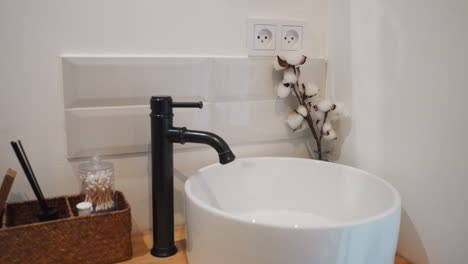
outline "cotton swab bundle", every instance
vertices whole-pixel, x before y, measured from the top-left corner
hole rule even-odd
[[[112,191],[111,187],[112,183],[112,171],[105,170],[105,171],[88,172],[87,174],[82,175],[82,179],[85,186],[85,201],[91,203],[95,206],[91,211],[100,211],[112,209],[114,206],[114,202],[112,198]]]

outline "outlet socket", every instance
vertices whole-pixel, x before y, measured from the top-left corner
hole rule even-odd
[[[303,47],[303,27],[299,26],[282,26],[281,29],[281,50],[288,51],[292,51],[301,50]]]
[[[276,26],[272,25],[256,24],[254,27],[253,48],[256,50],[267,50],[274,51],[276,48]]]

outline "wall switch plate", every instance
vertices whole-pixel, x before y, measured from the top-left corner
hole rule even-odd
[[[247,44],[249,56],[273,56],[286,53],[293,51],[302,51],[304,46],[304,31],[305,23],[304,21],[290,20],[264,19],[258,18],[249,18],[247,25]]]

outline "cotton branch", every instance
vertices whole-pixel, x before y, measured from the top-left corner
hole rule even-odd
[[[338,119],[343,112],[343,105],[339,103],[335,104],[325,99],[318,100],[316,105],[312,105],[307,101],[313,97],[318,96],[319,88],[313,83],[307,85],[302,82],[302,92],[299,79],[301,74],[300,66],[306,62],[307,57],[300,55],[294,55],[286,58],[277,56],[274,61],[274,66],[275,70],[284,72],[284,76],[283,80],[278,86],[278,97],[285,98],[290,94],[292,90],[297,100],[299,105],[294,113],[290,114],[287,119],[288,124],[294,132],[301,127],[304,120],[306,121],[311,131],[316,143],[318,155],[318,159],[323,160],[321,139],[332,140],[336,139],[336,134],[332,128],[329,121],[334,121]],[[315,121],[312,115],[313,110],[317,119]],[[324,130],[325,124],[327,127],[326,131]]]

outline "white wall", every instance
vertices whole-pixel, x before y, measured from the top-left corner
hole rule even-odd
[[[75,1],[51,0],[37,1],[0,0],[0,172],[10,167],[20,170],[9,144],[10,140],[22,139],[26,146],[31,161],[46,196],[75,193],[79,190],[79,181],[75,173],[77,162],[72,163],[67,160],[60,54],[117,54],[150,55],[242,56],[247,54],[245,42],[246,18],[250,16],[305,19],[308,24],[305,39],[307,44],[306,54],[313,57],[326,55],[326,22],[327,11],[326,0],[295,0],[286,2],[277,0],[235,0],[159,1],[89,0]],[[135,231],[149,228],[150,221],[148,160],[146,154],[113,157],[117,170],[117,187],[124,190],[133,206],[132,210]],[[232,146],[238,156],[295,156],[304,157],[308,155],[301,141],[294,140],[251,144],[243,144]],[[216,155],[209,149],[199,150],[186,150],[178,152],[175,157],[176,185],[180,190],[184,179],[197,169],[216,161]],[[19,174],[13,188],[12,200],[34,198],[22,173]],[[180,192],[176,192],[176,203],[181,204],[182,197]],[[183,221],[179,212],[176,219],[179,224]]]
[[[468,46],[468,2],[452,0],[330,0],[330,38],[329,89],[336,98],[345,102],[351,111],[352,118],[341,124],[342,141],[341,162],[369,170],[388,179],[401,193],[404,207],[398,253],[419,264],[466,264],[468,259],[467,245],[468,241],[468,196],[466,192],[468,185],[468,142],[466,138],[468,131],[468,120],[466,106],[468,76],[467,71],[468,54],[466,50]]]

